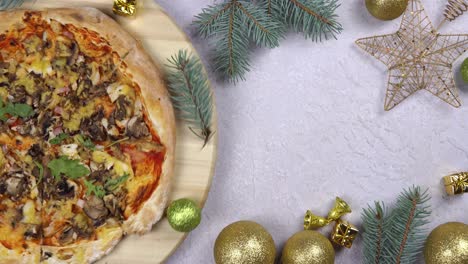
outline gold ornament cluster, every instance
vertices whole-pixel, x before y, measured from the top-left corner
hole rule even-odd
[[[348,222],[340,219],[345,215],[352,212],[350,206],[342,199],[336,196],[335,205],[329,212],[326,218],[313,214],[309,209],[306,213],[304,219],[304,230],[314,230],[326,226],[332,222],[336,222],[331,236],[331,240],[336,244],[347,248],[351,248],[354,240],[358,236],[359,231],[356,227]]]

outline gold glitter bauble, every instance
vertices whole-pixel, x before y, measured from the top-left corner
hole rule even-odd
[[[366,6],[369,12],[375,17],[381,20],[392,20],[397,18],[403,14],[406,9],[408,4],[408,0],[366,0]]]
[[[427,238],[424,250],[424,256],[426,264],[468,264],[468,225],[456,222],[448,222],[450,223],[443,224],[434,229]]]
[[[289,238],[284,247],[282,255],[282,264],[333,264],[334,262],[335,254],[334,249],[331,243],[328,239],[318,232],[309,230],[305,230],[295,234]]]
[[[222,230],[215,242],[214,251],[215,262],[218,264],[273,264],[275,260],[276,250],[272,236],[268,232],[268,231],[259,224],[251,221],[240,221],[229,225]]]

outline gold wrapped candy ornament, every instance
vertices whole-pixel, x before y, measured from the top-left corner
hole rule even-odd
[[[444,183],[445,189],[448,195],[452,196],[455,195],[459,195],[464,193],[468,193],[468,172],[460,172],[443,177],[443,181]]]
[[[338,220],[335,225],[331,238],[332,241],[337,244],[343,247],[350,248],[352,247],[353,242],[357,236],[359,232],[359,230],[353,225],[347,222],[342,220]]]
[[[137,0],[114,0],[113,11],[115,14],[123,16],[132,16],[136,14],[137,4]]]

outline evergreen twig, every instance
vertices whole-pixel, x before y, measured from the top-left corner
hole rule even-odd
[[[207,144],[213,134],[211,128],[212,112],[213,108],[212,103],[212,96],[207,77],[203,69],[202,63],[194,55],[188,55],[187,50],[180,50],[178,54],[173,56],[168,60],[169,64],[167,66],[170,70],[167,76],[169,85],[169,90],[173,104],[178,112],[180,118],[188,122],[197,128],[192,127],[188,127],[193,133],[204,141],[204,146]]]
[[[364,241],[364,253],[365,263],[380,264],[382,256],[382,250],[384,243],[384,230],[387,230],[389,226],[388,215],[387,209],[380,202],[375,202],[375,208],[369,207],[368,209],[364,209],[362,214],[363,222],[363,226],[365,230]]]
[[[327,39],[331,37],[336,38],[336,35],[342,31],[342,25],[337,20],[336,9],[340,6],[337,0],[262,0],[263,6],[268,10],[272,10],[273,15],[297,32],[302,32],[306,38],[310,38],[314,41],[320,41],[324,38]]]
[[[407,190],[404,190],[398,199],[394,210],[390,213],[377,202],[375,208],[370,208],[363,211],[362,217],[364,224],[364,247],[363,251],[365,264],[407,264],[414,263],[421,252],[426,238],[426,230],[422,227],[429,222],[428,219],[431,213],[427,204],[430,198],[427,191],[421,191],[420,187],[413,187]]]
[[[196,18],[194,22],[198,29],[198,33],[205,38],[214,38],[215,52],[214,64],[215,70],[234,82],[244,79],[244,75],[248,72],[250,67],[249,60],[249,45],[251,40],[258,46],[273,48],[279,46],[279,40],[283,35],[283,25],[278,21],[267,14],[263,9],[248,1],[234,0],[227,0],[225,2],[205,8]]]
[[[6,10],[15,8],[21,6],[24,2],[24,0],[1,0],[0,3],[0,10]]]

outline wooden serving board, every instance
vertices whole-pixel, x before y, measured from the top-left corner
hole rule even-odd
[[[159,66],[163,66],[168,58],[176,53],[181,49],[185,49],[198,56],[186,35],[162,9],[152,0],[140,0],[136,18],[120,17],[112,14],[112,8],[113,0],[37,0],[31,2],[27,2],[21,7],[27,9],[38,9],[60,7],[81,7],[88,6],[95,7],[114,18],[130,33],[141,42],[147,51]],[[176,165],[171,200],[185,197],[193,199],[203,206],[210,187],[215,165],[217,140],[216,133],[209,143],[202,149],[203,142],[191,133],[184,122],[178,120],[177,132]],[[97,263],[121,264],[136,263],[141,264],[160,263],[170,256],[184,239],[186,234],[172,230],[165,217],[160,222],[156,224],[151,232],[143,236],[133,235],[125,237],[110,254]],[[216,117],[214,108],[213,130],[217,131]]]

